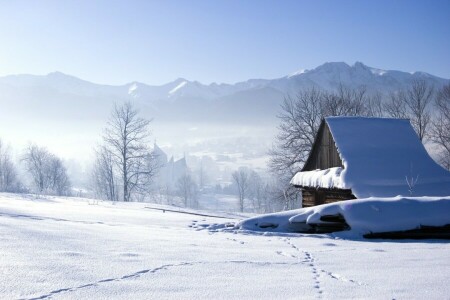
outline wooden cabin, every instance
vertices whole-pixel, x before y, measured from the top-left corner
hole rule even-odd
[[[309,156],[301,171],[294,176],[290,183],[302,190],[303,208],[318,205],[359,198],[374,197],[393,197],[398,195],[411,196],[450,196],[450,172],[437,165],[429,155],[417,136],[409,121],[404,119],[352,117],[331,117],[323,119]],[[408,179],[416,182],[413,187],[408,186]]]
[[[307,160],[301,172],[319,170],[323,170],[335,167],[344,168],[343,164],[338,151],[329,127],[325,120],[323,120],[319,128],[317,136]],[[324,188],[317,186],[302,186],[293,184],[302,190],[302,207],[308,207],[356,198],[349,189],[328,188]]]

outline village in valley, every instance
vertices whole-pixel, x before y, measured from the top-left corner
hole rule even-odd
[[[450,79],[449,67],[450,5],[444,2],[406,1],[357,2],[353,1],[143,1],[91,2],[38,0],[34,1],[0,3],[0,105],[0,299],[447,299],[450,294]]]

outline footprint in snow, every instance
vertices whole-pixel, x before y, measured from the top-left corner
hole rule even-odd
[[[136,257],[140,255],[136,253],[135,253],[121,253],[120,256],[129,257]]]

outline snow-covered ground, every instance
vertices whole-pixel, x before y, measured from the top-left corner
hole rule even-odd
[[[442,227],[450,224],[450,197],[404,197],[399,196],[388,198],[379,198],[373,197],[365,199],[355,199],[293,210],[257,216],[241,221],[236,227],[243,230],[281,232],[306,232],[312,230],[317,225],[334,225],[339,224],[339,220],[330,220],[329,217],[338,217],[348,225],[349,229],[336,234],[336,236],[353,239],[362,238],[365,234],[403,231],[419,229],[421,226]]]
[[[450,274],[450,242],[434,240],[415,241],[353,240],[340,239],[333,235],[318,235],[244,232],[224,227],[226,223],[239,221],[239,216],[228,213],[218,213],[214,216],[200,216],[182,211],[176,212],[159,210],[171,208],[142,203],[118,203],[100,202],[96,204],[88,199],[23,196],[0,193],[0,299],[109,299],[113,298],[128,299],[312,299],[320,298],[327,299],[369,298],[382,299],[448,299],[450,292],[448,281]]]

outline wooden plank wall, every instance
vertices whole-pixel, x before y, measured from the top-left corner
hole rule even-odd
[[[322,189],[306,188],[302,188],[302,207],[309,207],[318,205],[331,203],[348,200],[355,199],[357,198],[352,194],[351,190],[341,189]]]
[[[320,129],[312,150],[308,159],[302,171],[307,171],[319,169],[326,169],[334,167],[343,167],[343,164],[338,152],[337,148],[330,130],[327,124],[324,122]]]

